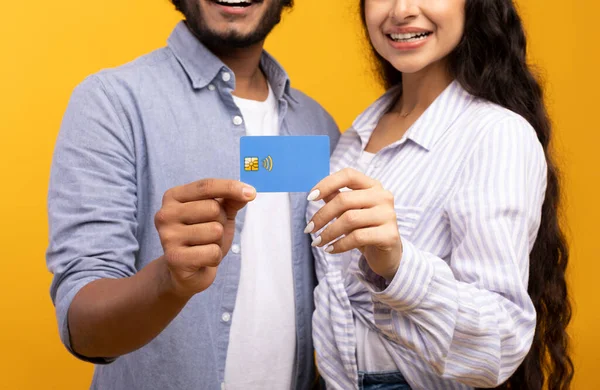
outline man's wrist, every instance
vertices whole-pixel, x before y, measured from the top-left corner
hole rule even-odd
[[[194,295],[192,294],[186,293],[177,288],[177,285],[173,279],[172,273],[169,268],[165,257],[163,256],[155,260],[158,274],[158,296],[176,302],[185,304]]]

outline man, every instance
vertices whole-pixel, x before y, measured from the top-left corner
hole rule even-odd
[[[172,0],[187,19],[174,29],[167,47],[140,58],[130,64],[89,77],[74,91],[58,137],[52,168],[49,195],[50,242],[47,254],[48,267],[54,275],[51,290],[63,343],[77,357],[97,364],[92,389],[307,389],[315,380],[311,339],[312,295],[315,275],[308,236],[303,234],[306,194],[256,194],[255,190],[239,181],[239,140],[242,135],[330,135],[332,149],[340,136],[334,121],[317,103],[291,87],[285,72],[263,49],[264,38],[279,21],[283,10],[292,6],[292,0]]]

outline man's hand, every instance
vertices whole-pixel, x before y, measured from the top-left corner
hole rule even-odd
[[[213,179],[206,179],[169,189],[164,195],[162,206],[155,216],[155,224],[159,234],[171,280],[174,294],[188,298],[199,292],[206,290],[214,281],[219,264],[230,249],[235,231],[235,219],[237,212],[257,196],[254,188],[235,180]]]

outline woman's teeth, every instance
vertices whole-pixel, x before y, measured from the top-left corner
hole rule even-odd
[[[411,33],[395,34],[391,34],[389,35],[391,39],[397,42],[412,42],[424,39],[432,33],[428,32],[421,32],[419,33]]]

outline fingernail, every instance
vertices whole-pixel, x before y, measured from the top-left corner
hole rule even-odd
[[[306,227],[304,231],[305,234],[311,233],[313,231],[315,226],[313,221],[311,221]]]
[[[308,195],[307,200],[309,201],[313,201],[319,197],[320,193],[321,192],[317,189],[315,190],[314,190]]]
[[[244,187],[243,188],[242,192],[244,196],[244,197],[249,198],[253,197],[256,191],[255,190],[253,187],[246,186]]]
[[[326,253],[330,253],[333,252],[334,248],[332,245],[327,246],[324,250]]]
[[[321,243],[322,239],[322,237],[320,236],[313,240],[313,241],[311,245],[312,247],[316,247],[317,246]]]

